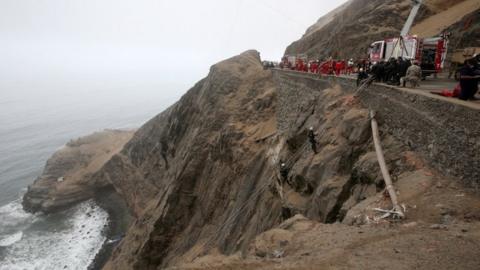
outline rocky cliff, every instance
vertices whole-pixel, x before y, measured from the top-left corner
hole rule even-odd
[[[43,172],[28,189],[23,199],[23,205],[26,210],[32,212],[41,211],[47,213],[66,208],[74,204],[94,197],[95,192],[110,184],[102,179],[94,177],[96,172],[114,155],[120,151],[133,135],[133,131],[108,130],[100,132],[71,141],[59,150],[48,160]]]
[[[247,253],[251,242],[258,234],[276,226],[296,214],[302,214],[311,219],[328,223],[342,221],[353,207],[384,189],[370,137],[368,110],[337,86],[327,87],[321,91],[307,93],[294,84],[287,87],[280,87],[270,71],[263,69],[257,52],[250,51],[213,66],[209,75],[192,88],[179,102],[144,125],[122,151],[111,159],[100,172],[101,177],[108,180],[126,200],[136,216],[136,220],[106,266],[106,269],[158,269],[183,263],[208,254],[219,254]],[[385,133],[383,138],[389,166],[394,176],[418,170],[412,162],[416,156],[408,147]],[[313,126],[317,135],[319,153],[315,155],[307,139],[307,129]],[[284,182],[279,175],[279,162],[285,162],[291,171]]]
[[[301,39],[292,43],[286,50],[285,54],[296,54],[303,53],[312,58],[325,58],[330,56],[341,59],[366,57],[367,50],[371,43],[375,41],[398,36],[411,10],[411,0],[396,0],[392,1],[374,0],[354,0],[348,2],[340,8],[327,15],[311,27]],[[411,34],[419,34],[423,36],[434,36],[439,34],[448,27],[469,14],[479,10],[478,1],[472,0],[425,0],[415,21],[420,26],[412,29]],[[452,36],[452,43],[457,43],[456,36]],[[475,20],[472,24],[480,24]]]
[[[83,141],[71,143],[50,160],[42,177],[30,188],[24,199],[25,207],[34,210],[50,210],[92,197],[106,187],[115,190],[124,200],[134,217],[132,224],[104,267],[108,269],[297,269],[317,269],[318,265],[337,269],[368,268],[369,264],[381,269],[394,261],[394,269],[418,268],[437,269],[449,266],[475,270],[477,250],[480,229],[479,198],[459,184],[478,183],[478,122],[479,110],[461,102],[453,104],[439,98],[397,89],[374,86],[355,97],[353,81],[298,73],[264,70],[258,52],[249,51],[212,66],[207,77],[201,80],[176,103],[146,123],[134,134],[125,134],[115,147],[103,148],[93,142],[96,152],[82,151]],[[340,48],[345,56],[363,52],[361,45],[374,38],[398,32],[409,10],[409,1],[374,1],[352,0],[310,30],[303,39],[289,47],[288,52],[306,52],[312,55],[326,56],[334,52],[327,48]],[[370,109],[377,109],[386,161],[409,220],[401,222],[383,219],[373,208],[391,209],[372,143],[369,114]],[[419,19],[446,10],[451,0],[429,1]],[[306,133],[311,126],[314,131],[318,153],[314,153]],[[426,254],[426,261],[409,251],[413,246]],[[376,258],[382,247],[389,247],[385,260]],[[280,163],[285,163],[289,172],[285,177],[280,174]],[[445,250],[438,261],[435,250]],[[404,260],[394,259],[400,253],[405,255]],[[449,226],[455,230],[442,235]],[[82,176],[73,177],[78,170]]]
[[[311,269],[312,265],[335,265],[343,269],[354,267],[355,257],[348,262],[334,259],[343,253],[324,251],[344,249],[343,240],[352,252],[363,252],[362,245],[373,251],[377,250],[375,234],[386,241],[381,243],[395,249],[399,239],[388,235],[405,232],[403,225],[382,220],[374,208],[390,209],[391,205],[384,192],[384,186],[371,138],[369,108],[378,109],[386,160],[403,204],[413,225],[403,222],[409,229],[410,239],[428,234],[431,225],[443,230],[455,222],[458,230],[472,231],[471,239],[477,239],[480,200],[459,185],[462,166],[466,165],[465,179],[469,181],[478,175],[478,160],[459,166],[455,159],[439,159],[435,157],[467,149],[465,156],[478,155],[464,147],[477,142],[468,140],[479,136],[476,122],[449,124],[466,145],[448,146],[449,137],[432,114],[449,111],[477,118],[479,111],[463,104],[451,105],[412,93],[403,93],[393,89],[371,89],[356,97],[351,94],[354,89],[352,82],[332,78],[320,79],[312,75],[264,70],[257,51],[249,51],[214,65],[207,77],[199,82],[175,104],[148,122],[132,135],[123,133],[116,148],[101,148],[102,141],[86,139],[72,142],[50,160],[43,176],[29,190],[24,199],[25,206],[34,209],[55,209],[59,205],[89,198],[106,187],[115,189],[124,200],[134,217],[130,227],[104,267],[108,269],[269,269],[274,265],[280,269]],[[308,140],[307,129],[314,128],[318,153],[314,153]],[[420,266],[425,269],[439,269],[422,263],[411,254],[407,256],[411,266]],[[325,243],[321,234],[349,234],[348,239],[332,237]],[[83,168],[91,168],[89,177],[70,177]],[[86,187],[75,192],[64,192],[60,187],[65,183],[72,187]],[[279,165],[284,162],[289,170],[287,177],[280,176]],[[442,248],[449,242],[461,248],[463,241],[442,241]],[[429,242],[445,237],[434,233],[428,236]],[[89,179],[85,185],[76,185],[72,179]],[[71,151],[83,153],[70,162]],[[373,255],[362,260],[363,264],[375,259]],[[450,261],[451,252],[445,252],[443,258]],[[376,227],[380,224],[387,225],[379,233]],[[441,170],[450,163],[457,164],[450,169]],[[475,269],[467,262],[462,269]],[[351,224],[363,226],[360,233]],[[423,248],[423,242],[417,240],[416,247]],[[96,145],[95,154],[82,148],[90,149]],[[431,131],[439,138],[433,140]],[[402,250],[408,245],[403,241]],[[451,265],[460,265],[457,260]]]

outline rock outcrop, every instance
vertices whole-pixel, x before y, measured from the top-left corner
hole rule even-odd
[[[295,214],[302,214],[311,219],[327,223],[342,221],[351,208],[384,189],[373,152],[367,110],[340,88],[332,87],[305,94],[294,86],[279,86],[271,71],[263,69],[257,52],[249,51],[213,66],[209,75],[198,83],[178,102],[140,128],[130,142],[101,169],[97,176],[111,183],[126,200],[136,219],[105,268],[110,269],[156,269],[177,265],[211,253],[232,254],[238,252],[247,253],[252,240],[260,233],[274,227]],[[408,162],[408,147],[387,134],[383,134],[384,146],[387,152],[387,161],[394,175],[415,170]],[[319,153],[315,156],[307,139],[307,129],[310,125],[315,128]],[[285,162],[291,171],[284,181],[279,174],[280,162]]]
[[[41,176],[36,179],[34,183],[28,187],[28,190],[23,199],[23,205],[26,210],[32,212],[42,211],[46,213],[66,208],[82,201],[93,198],[95,191],[110,184],[100,179],[94,179],[95,173],[114,155],[120,151],[133,135],[133,131],[107,130],[71,141],[59,150],[49,159]]]
[[[285,54],[306,54],[311,58],[326,58],[331,56],[338,59],[361,58],[366,57],[367,50],[372,42],[398,36],[411,10],[411,0],[396,0],[392,1],[374,0],[354,0],[346,3],[332,14],[328,14],[307,30],[306,34],[299,40],[292,43],[286,50]],[[467,0],[425,0],[415,21],[417,23],[421,22],[436,14],[440,14],[452,7],[463,2],[476,2]],[[441,34],[442,27],[437,31],[430,30],[442,24],[442,17],[436,24],[428,26],[428,22],[421,32],[436,35]],[[455,16],[462,17],[474,11],[461,9]],[[479,6],[473,3],[467,7]]]

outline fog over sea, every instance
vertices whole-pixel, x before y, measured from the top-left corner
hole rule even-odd
[[[85,80],[64,79],[47,81],[43,80],[0,80],[0,270],[29,269],[86,269],[92,261],[106,239],[103,230],[108,221],[108,214],[92,202],[86,202],[66,211],[46,216],[38,214],[34,215],[24,212],[21,206],[21,197],[28,185],[40,175],[47,160],[56,150],[72,139],[105,129],[128,129],[140,127],[145,122],[171,105],[189,88],[191,82],[171,83],[159,83],[154,80],[127,79],[119,77],[118,80],[111,78],[104,81],[95,79]]]

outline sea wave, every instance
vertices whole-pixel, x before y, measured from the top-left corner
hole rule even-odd
[[[13,233],[13,234],[0,237],[0,247],[7,247],[21,240],[23,235],[23,232],[20,231],[20,232]]]
[[[1,207],[0,208],[0,237],[11,234],[22,230],[30,224],[35,220],[37,216],[29,213],[23,210],[21,203],[21,198],[11,202]]]
[[[88,201],[70,210],[57,215],[41,216],[27,228],[23,232],[23,237],[5,248],[2,262],[0,262],[0,270],[7,270],[26,269],[28,270],[85,269],[90,265],[101,248],[106,239],[103,231],[108,223],[108,214],[101,208],[96,205],[93,201]],[[27,214],[17,213],[9,216],[30,218]]]

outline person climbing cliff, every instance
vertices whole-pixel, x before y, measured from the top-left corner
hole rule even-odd
[[[282,182],[284,183],[287,182],[288,179],[289,169],[286,165],[287,164],[283,163],[280,166],[280,174],[282,178]]]
[[[317,142],[315,137],[315,133],[314,132],[313,127],[311,127],[309,128],[308,137],[309,141],[311,145],[311,147],[314,153],[317,154]]]

